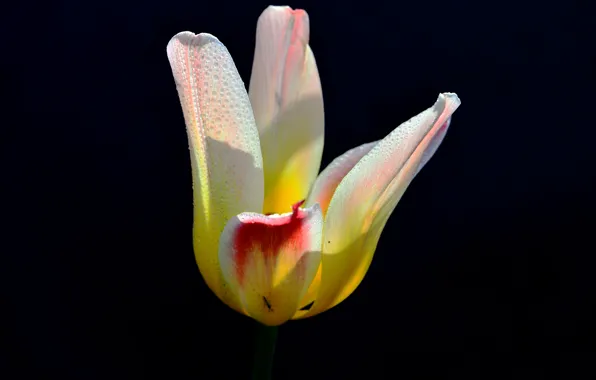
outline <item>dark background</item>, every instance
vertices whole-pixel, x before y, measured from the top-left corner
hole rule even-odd
[[[311,22],[311,45],[317,59],[325,98],[326,138],[323,166],[348,149],[383,137],[400,123],[433,104],[439,92],[456,91],[462,100],[444,144],[409,188],[386,227],[368,275],[358,289],[341,305],[315,318],[289,323],[281,327],[274,371],[275,379],[546,379],[587,379],[596,376],[594,221],[595,204],[594,97],[596,70],[594,7],[587,2],[501,1],[427,1],[372,2],[294,1],[291,6],[308,10]],[[230,310],[209,291],[195,266],[191,241],[192,207],[190,162],[182,114],[165,50],[168,40],[179,31],[210,32],[227,45],[246,84],[251,72],[257,18],[269,2],[174,1],[72,2],[31,2],[3,6],[0,25],[2,109],[0,128],[0,186],[3,222],[0,269],[1,379],[246,379],[250,368],[253,321]]]

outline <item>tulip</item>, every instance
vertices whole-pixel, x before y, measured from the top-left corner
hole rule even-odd
[[[194,214],[193,239],[197,264],[206,283],[221,300],[232,308],[268,326],[277,326],[289,320],[314,316],[337,305],[354,291],[367,272],[384,226],[411,181],[432,156],[445,136],[453,113],[460,104],[457,94],[441,93],[434,105],[402,124],[381,140],[359,146],[341,155],[319,174],[324,138],[324,118],[321,86],[315,58],[309,44],[309,19],[306,11],[271,5],[261,15],[257,24],[255,55],[248,94],[225,45],[211,34],[183,32],[173,37],[166,48],[183,111],[189,141],[193,182]]]

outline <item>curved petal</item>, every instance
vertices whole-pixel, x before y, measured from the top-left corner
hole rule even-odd
[[[333,307],[349,296],[362,280],[371,262],[379,238],[386,222],[409,184],[419,169],[429,158],[425,153],[436,150],[438,141],[444,133],[452,113],[456,110],[460,103],[456,94],[445,93],[440,95],[435,105],[399,126],[365,155],[343,179],[334,193],[325,217],[322,256],[321,263],[322,269],[321,282],[315,303],[305,316],[311,316]]]
[[[304,204],[308,207],[315,204],[319,204],[324,217],[332,197],[337,187],[348,172],[356,165],[358,161],[372,149],[379,142],[376,141],[359,146],[348,151],[333,160],[320,174],[317,178]],[[298,319],[304,317],[308,312],[307,306],[313,304],[317,295],[321,279],[322,271],[322,267],[319,266],[317,273],[308,290],[300,303],[301,307],[294,316],[293,319]]]
[[[317,178],[308,196],[305,204],[308,206],[318,203],[321,207],[324,215],[325,215],[332,197],[337,187],[343,179],[348,173],[360,160],[364,156],[379,142],[377,141],[364,144],[348,151],[333,160],[320,174]]]
[[[321,208],[317,205],[307,209],[299,209],[299,203],[293,206],[293,212],[280,215],[265,215],[253,213],[242,213],[228,222],[220,239],[219,257],[223,274],[231,288],[236,292],[246,313],[263,324],[273,326],[281,324],[290,319],[299,307],[299,302],[307,290],[319,266],[321,254],[322,222]]]
[[[245,211],[261,212],[262,208],[264,187],[261,155],[258,134],[248,96],[232,59],[224,45],[213,35],[182,32],[172,38],[166,48],[184,114],[191,154],[194,206],[194,248],[197,264],[207,284],[226,304],[239,311],[242,309],[233,295],[225,286],[218,261],[218,239],[227,221],[234,216]]]
[[[264,167],[265,191],[264,213],[287,212],[292,204],[305,199],[311,186],[319,171],[324,140],[324,118],[322,92],[317,66],[311,49],[308,44],[309,36],[309,18],[304,10],[294,10],[286,6],[269,6],[258,19],[255,53],[249,90],[249,94],[260,136]]]

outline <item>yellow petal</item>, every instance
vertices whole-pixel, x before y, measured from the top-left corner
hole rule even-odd
[[[319,171],[324,140],[324,124],[323,103],[320,80],[314,56],[308,44],[309,38],[309,18],[304,10],[294,10],[286,6],[269,6],[258,19],[255,53],[249,90],[249,94],[259,132],[263,157],[265,184],[265,192],[264,213],[279,213],[289,211],[291,205],[306,198],[309,190]]]
[[[300,203],[294,206],[293,212],[280,215],[265,215],[253,213],[242,213],[228,222],[220,239],[219,254],[222,271],[228,283],[238,296],[244,309],[248,315],[266,325],[275,326],[283,323],[290,319],[299,307],[299,302],[306,292],[319,266],[321,254],[320,250],[322,233],[322,214],[319,205],[306,209],[299,209]]]
[[[318,203],[322,211],[324,217],[334,192],[341,181],[345,176],[363,156],[367,154],[379,141],[361,145],[346,152],[332,161],[320,174],[317,178],[304,204],[308,207]],[[300,303],[300,308],[292,319],[299,319],[305,316],[308,312],[307,306],[312,304],[315,300],[318,292],[322,273],[322,266],[319,266],[317,273],[308,290]]]
[[[264,190],[262,163],[258,134],[248,96],[232,59],[224,45],[214,36],[207,34],[196,35],[189,32],[182,32],[172,38],[166,48],[184,114],[190,149],[193,181],[194,215],[193,241],[196,260],[202,275],[209,287],[229,306],[239,311],[241,307],[233,294],[225,287],[218,260],[218,239],[227,221],[241,212],[250,211],[261,212]]]
[[[429,160],[428,153],[436,150],[449,123],[449,119],[460,103],[457,95],[448,93],[440,95],[435,105],[399,126],[366,154],[341,181],[332,198],[325,217],[324,228],[321,282],[315,303],[306,316],[315,315],[336,305],[352,293],[362,280],[371,262],[379,238],[386,222],[403,194],[420,167]]]

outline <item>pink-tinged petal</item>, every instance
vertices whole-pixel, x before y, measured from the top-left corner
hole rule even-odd
[[[286,6],[269,6],[258,19],[255,53],[249,90],[249,94],[259,132],[263,157],[265,184],[264,213],[288,212],[290,205],[306,198],[307,194],[319,171],[324,140],[324,116],[321,86],[315,58],[309,45],[309,18],[304,10],[294,10]]]
[[[202,275],[208,285],[226,304],[239,311],[241,307],[234,295],[225,286],[218,260],[218,241],[227,221],[239,213],[247,211],[261,212],[264,193],[262,162],[258,133],[248,96],[232,59],[224,45],[212,35],[182,32],[172,38],[166,48],[183,111],[190,146],[193,183],[194,211],[194,224],[193,231],[195,256]]]
[[[427,148],[424,152],[417,170],[415,174],[417,174],[426,164],[434,154],[442,142],[446,134],[451,122],[451,117],[449,117],[446,122],[442,125],[433,138],[431,139]]]
[[[348,151],[333,160],[320,174],[317,178],[309,194],[305,204],[308,206],[318,203],[320,205],[324,215],[325,215],[332,197],[337,187],[350,170],[359,162],[361,158],[367,154],[379,141],[376,141],[359,146]]]
[[[229,285],[238,296],[245,313],[263,324],[272,326],[284,323],[294,315],[299,306],[299,302],[306,292],[315,275],[320,263],[322,230],[322,213],[318,205],[305,209],[299,209],[300,203],[294,205],[293,212],[279,215],[265,215],[253,213],[243,213],[233,218],[228,222],[220,239],[219,256],[222,272]]]
[[[354,166],[337,187],[325,215],[323,245],[321,263],[321,279],[315,303],[305,316],[315,315],[338,304],[352,293],[362,280],[371,262],[377,243],[385,224],[401,197],[419,169],[430,157],[424,153],[435,151],[453,112],[457,109],[460,103],[456,94],[445,93],[440,95],[434,106],[426,110],[398,127],[375,146]]]

